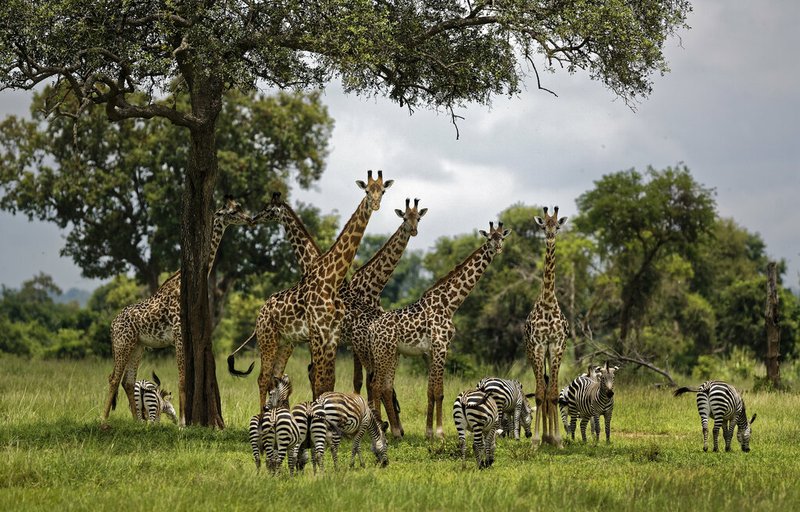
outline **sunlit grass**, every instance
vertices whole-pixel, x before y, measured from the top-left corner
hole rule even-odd
[[[445,383],[445,441],[428,442],[424,437],[427,377],[412,372],[407,362],[402,363],[397,385],[406,437],[390,444],[388,469],[377,468],[367,450],[367,468],[349,469],[349,445],[342,447],[339,471],[334,471],[329,456],[324,474],[314,475],[310,467],[300,476],[256,474],[246,439],[246,424],[257,408],[258,396],[255,375],[240,380],[227,374],[223,361],[217,366],[226,430],[218,431],[197,427],[180,429],[170,423],[146,426],[131,420],[123,394],[108,431],[99,429],[99,417],[107,389],[108,361],[53,362],[4,357],[0,359],[0,503],[12,510],[278,510],[282,509],[379,510],[531,510],[544,507],[572,510],[711,510],[738,508],[749,510],[792,510],[800,507],[800,447],[800,429],[796,417],[800,404],[798,394],[746,393],[748,412],[758,414],[749,454],[742,453],[735,441],[732,453],[703,453],[699,419],[691,395],[673,399],[669,390],[618,380],[611,444],[573,442],[560,449],[532,447],[529,442],[500,439],[494,468],[478,472],[471,455],[462,469],[450,410],[453,397],[478,379],[448,377]],[[306,375],[307,351],[298,349],[286,370],[294,379],[294,401],[311,398]],[[164,386],[175,392],[177,377],[173,359],[146,357],[139,374],[148,375],[155,368]],[[352,362],[345,356],[337,367],[337,389],[351,390]],[[521,364],[511,368],[527,389],[533,390],[532,377]],[[246,355],[238,361],[241,368],[253,355]]]

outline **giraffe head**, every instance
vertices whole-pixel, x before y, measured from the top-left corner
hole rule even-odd
[[[286,210],[286,204],[281,197],[281,192],[274,192],[270,201],[265,207],[249,220],[250,225],[254,225],[260,223],[264,223],[280,221]]]
[[[235,225],[240,225],[249,224],[251,219],[249,213],[245,211],[239,202],[228,196],[225,196],[224,205],[215,212],[214,217],[214,224],[218,224],[222,226]]]
[[[498,222],[498,227],[494,228],[494,223],[490,221],[490,229],[488,233],[482,229],[478,232],[488,240],[484,243],[490,244],[497,254],[501,254],[503,247],[504,239],[511,233],[511,229],[503,229],[503,222]]]
[[[367,206],[373,211],[377,211],[380,207],[382,197],[386,190],[393,184],[393,180],[383,181],[382,170],[377,171],[377,179],[373,179],[372,170],[368,170],[368,178],[367,183],[360,180],[356,181],[357,185],[367,193]]]
[[[558,218],[558,206],[555,206],[553,215],[548,215],[548,207],[543,207],[544,218],[536,216],[534,220],[545,232],[546,239],[550,240],[554,240],[562,225],[566,223],[567,217]]]
[[[401,228],[412,236],[417,236],[417,229],[419,220],[427,213],[427,208],[425,208],[418,210],[418,205],[419,199],[415,198],[413,207],[410,206],[410,199],[407,197],[405,212],[399,209],[395,209],[395,213],[404,220]]]

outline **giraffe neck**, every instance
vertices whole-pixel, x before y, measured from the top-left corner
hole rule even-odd
[[[425,292],[422,298],[428,300],[438,307],[444,308],[444,313],[451,317],[466,299],[486,270],[496,254],[496,250],[489,243],[485,243]]]
[[[320,276],[336,290],[340,287],[354,258],[373,210],[368,205],[368,199],[364,197],[355,211],[343,228],[337,239],[328,251],[322,255],[318,263],[315,267]]]
[[[540,297],[540,299],[548,303],[555,301],[555,249],[556,243],[554,238],[546,240],[546,250],[544,262],[544,267],[542,287]]]
[[[404,229],[402,223],[399,229],[393,234],[375,255],[355,272],[350,281],[349,288],[351,293],[369,302],[380,302],[380,295],[397,265],[410,239],[410,230]]]
[[[224,232],[227,227],[227,224],[219,220],[215,219],[212,229],[212,235],[210,243],[210,250],[207,268],[207,274],[210,276],[216,257]]]
[[[303,274],[308,273],[315,261],[319,258],[321,251],[319,247],[300,218],[292,208],[287,205],[284,206],[283,224],[287,237],[293,249]]]

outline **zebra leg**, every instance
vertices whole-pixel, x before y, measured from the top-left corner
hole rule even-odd
[[[725,451],[730,453],[731,449],[731,445],[733,433],[733,424],[732,419],[730,422],[723,420],[722,424],[723,436],[725,443]]]
[[[334,470],[338,470],[338,451],[339,445],[341,441],[341,434],[335,432],[331,434],[331,452],[333,460]]]
[[[354,466],[356,457],[357,455],[362,468],[364,468],[365,464],[362,456],[360,450],[360,445],[361,439],[363,435],[363,429],[360,429],[353,438],[352,444],[352,448],[350,466],[351,470]]]
[[[610,443],[611,423],[612,411],[610,410],[604,414],[605,424],[606,443]]]
[[[708,451],[708,418],[701,416],[701,420],[703,439],[703,451],[706,452]]]
[[[713,450],[714,452],[718,452],[718,436],[720,428],[720,422],[715,419],[714,420],[714,424],[712,432],[713,438]]]
[[[496,428],[493,424],[488,431],[485,438],[484,443],[486,456],[486,460],[485,467],[491,467],[493,464],[495,456],[496,440]]]
[[[599,442],[600,428],[599,419],[599,415],[597,415],[592,418],[592,423],[594,431],[595,444]]]
[[[589,418],[586,418],[582,417],[580,421],[580,428],[581,432],[582,440],[584,443],[587,441],[586,432],[586,428],[588,421],[589,423]]]
[[[487,466],[485,466],[483,445],[482,432],[481,428],[475,428],[473,431],[473,449],[474,455],[476,459],[478,469],[482,469]]]
[[[288,449],[287,456],[290,476],[294,476],[297,471],[297,445],[296,445]]]

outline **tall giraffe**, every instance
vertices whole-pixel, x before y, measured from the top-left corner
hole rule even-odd
[[[109,377],[109,391],[102,417],[102,424],[106,424],[111,408],[115,406],[118,388],[121,382],[127,396],[132,415],[136,418],[135,403],[133,392],[137,372],[145,347],[156,348],[163,348],[171,345],[175,346],[179,378],[180,424],[185,424],[185,394],[184,353],[181,334],[180,309],[180,269],[167,279],[152,296],[132,305],[126,306],[113,320],[111,326],[111,338],[114,367]],[[244,225],[250,222],[250,215],[243,210],[240,204],[232,199],[226,198],[225,205],[214,213],[209,259],[206,272],[210,275],[224,231],[230,225]]]
[[[395,212],[403,221],[396,231],[372,257],[369,261],[356,270],[348,282],[344,284],[340,290],[340,295],[345,304],[345,317],[342,324],[342,334],[340,344],[350,344],[353,350],[354,368],[353,383],[355,392],[360,393],[363,379],[362,362],[368,360],[369,348],[367,328],[371,322],[384,312],[380,301],[381,294],[398,263],[411,237],[417,235],[419,221],[427,212],[427,208],[418,209],[419,199],[414,199],[414,206],[410,206],[410,199],[406,199],[405,211],[395,208]],[[368,394],[372,394],[368,383]]]
[[[313,268],[316,261],[322,253],[318,245],[311,235],[303,222],[289,204],[282,200],[280,192],[274,192],[271,201],[258,213],[252,219],[252,223],[264,223],[277,222],[283,225],[288,241],[292,247],[301,269],[301,274],[306,274]]]
[[[562,444],[559,432],[559,413],[557,405],[559,391],[558,382],[558,375],[564,351],[569,327],[566,319],[562,313],[555,292],[555,257],[556,235],[568,217],[559,218],[557,205],[552,216],[548,215],[548,207],[543,208],[544,218],[536,216],[535,221],[545,232],[546,248],[542,286],[541,291],[527,319],[525,327],[526,351],[528,360],[533,367],[536,381],[535,393],[537,406],[533,442],[539,442],[540,438],[539,430],[540,420],[542,420],[542,442],[553,444],[560,447]],[[546,374],[549,363],[549,378]]]
[[[404,433],[393,404],[392,395],[393,383],[400,354],[415,356],[429,355],[428,402],[426,424],[426,437],[433,438],[433,414],[436,409],[437,437],[443,437],[442,416],[443,384],[443,373],[449,344],[455,333],[455,328],[452,317],[473,289],[495,256],[502,252],[503,242],[510,232],[499,223],[497,230],[491,222],[489,232],[479,231],[487,240],[463,261],[428,289],[417,302],[403,308],[385,312],[369,325],[370,369],[374,372],[372,396],[375,410],[379,412],[382,401],[395,438],[401,437]]]
[[[354,258],[372,212],[379,209],[383,193],[393,184],[393,180],[383,181],[382,171],[378,171],[377,180],[369,170],[367,184],[359,180],[357,184],[366,194],[330,249],[316,260],[310,269],[295,286],[272,295],[261,308],[256,324],[255,332],[261,356],[261,368],[258,380],[261,408],[265,404],[267,394],[272,383],[272,375],[280,378],[296,343],[308,341],[311,353],[310,376],[314,398],[324,392],[333,390],[335,381],[335,357],[339,327],[344,314],[344,304],[338,295],[338,291]],[[241,373],[235,370],[233,356],[249,339],[228,357],[229,372],[240,375],[248,374],[250,370]]]

